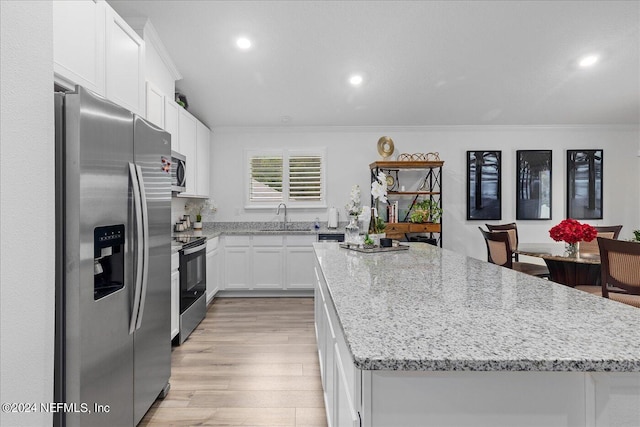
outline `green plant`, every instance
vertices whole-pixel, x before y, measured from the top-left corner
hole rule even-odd
[[[640,242],[640,229],[633,231],[634,236],[633,241],[638,242]]]
[[[372,219],[370,227],[370,232],[374,234],[379,234],[383,233],[386,227],[386,225],[383,219],[379,217],[377,217]]]
[[[438,222],[442,215],[442,209],[438,206],[438,202],[432,199],[426,199],[422,201],[414,204],[413,208],[410,215],[410,221],[415,223],[419,223],[432,222],[434,223]]]
[[[367,234],[365,237],[364,242],[365,245],[374,245],[374,242],[371,237]]]

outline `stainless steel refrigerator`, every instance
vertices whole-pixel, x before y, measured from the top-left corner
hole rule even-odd
[[[72,92],[55,94],[56,130],[56,325],[55,402],[65,402],[54,415],[54,425],[69,426],[134,426],[139,422],[157,397],[168,390],[171,351],[170,320],[171,181],[170,176],[171,146],[170,135],[127,110],[79,86]]]

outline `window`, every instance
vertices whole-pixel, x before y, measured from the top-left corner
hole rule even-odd
[[[283,202],[292,207],[326,207],[325,186],[325,149],[314,149],[296,150],[284,149],[282,150],[250,150],[246,152],[246,160],[248,182],[246,186],[247,193],[246,204],[248,208],[274,207]]]

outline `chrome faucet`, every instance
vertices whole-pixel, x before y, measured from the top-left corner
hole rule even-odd
[[[285,203],[280,203],[277,208],[276,215],[279,215],[280,213],[280,207],[283,206],[284,208],[284,216],[282,228],[284,230],[286,230],[287,226],[287,207]]]

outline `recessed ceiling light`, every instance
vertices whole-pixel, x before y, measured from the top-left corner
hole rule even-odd
[[[360,75],[352,75],[349,79],[349,83],[354,86],[358,86],[362,84],[363,80],[363,77]]]
[[[584,68],[592,66],[598,62],[599,58],[597,55],[590,55],[583,57],[579,62],[579,66]]]
[[[236,40],[236,44],[238,48],[245,50],[250,48],[252,44],[250,40],[248,38],[244,37],[241,37]]]

